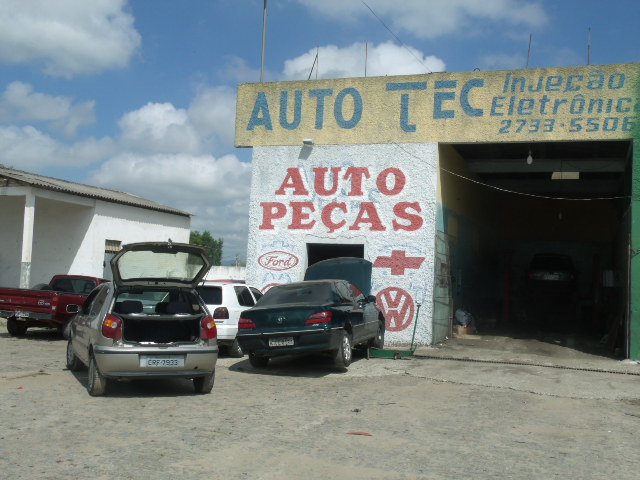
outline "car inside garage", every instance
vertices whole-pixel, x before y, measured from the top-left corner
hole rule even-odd
[[[455,309],[471,313],[478,333],[495,333],[571,344],[578,348],[606,355],[627,355],[627,280],[629,268],[630,207],[632,141],[576,141],[567,142],[451,144],[440,146],[440,170],[443,228],[448,235],[451,253],[451,293]]]

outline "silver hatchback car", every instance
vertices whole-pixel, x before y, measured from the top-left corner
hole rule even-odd
[[[208,271],[211,264],[200,246],[169,243],[139,243],[126,245],[111,261],[113,281],[99,286],[89,295],[78,313],[71,321],[67,328],[68,339],[66,363],[69,370],[77,370],[86,365],[89,370],[87,389],[90,395],[97,396],[105,393],[109,381],[136,378],[178,377],[192,379],[196,392],[209,394],[214,384],[218,350],[216,325],[195,288]]]

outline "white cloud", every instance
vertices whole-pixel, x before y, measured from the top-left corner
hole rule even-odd
[[[33,171],[41,171],[49,166],[72,167],[84,167],[95,163],[112,154],[114,150],[113,142],[107,138],[99,139],[89,138],[69,146],[56,140],[31,126],[20,127],[14,126],[0,127],[0,163],[22,170]]]
[[[181,152],[195,154],[202,152],[202,142],[194,128],[189,124],[186,110],[175,108],[171,103],[150,103],[139,109],[128,113],[119,120],[118,124],[122,132],[120,140],[124,149],[150,153],[155,152],[176,153]]]
[[[526,62],[526,56],[519,54],[494,54],[482,56],[479,60],[481,68],[487,70],[514,69],[518,69],[525,68]]]
[[[387,0],[366,0],[366,5],[359,1],[331,0],[297,0],[302,4],[317,13],[328,17],[333,20],[347,23],[364,20],[372,24],[377,23],[382,30],[384,26],[373,15],[367,6],[371,9],[380,20],[396,34],[408,33],[418,38],[431,39],[450,34],[464,35],[475,30],[475,25],[478,20],[487,20],[510,27],[517,26],[538,27],[546,24],[547,16],[539,2],[518,0],[404,0],[400,2],[394,2]]]
[[[131,153],[122,153],[107,161],[90,174],[86,182],[91,184],[128,192],[193,214],[192,229],[209,231],[215,238],[224,237],[224,251],[225,257],[239,253],[242,258],[246,252],[246,241],[248,229],[248,210],[251,172],[251,164],[241,162],[233,155],[228,155],[218,158],[208,155],[168,154],[142,155]]]
[[[187,109],[176,108],[172,103],[150,103],[137,110],[129,112],[122,116],[118,123],[121,130],[120,142],[124,150],[147,153],[186,153],[194,155],[228,151],[233,147],[234,137],[236,92],[231,87],[201,87]]]
[[[201,88],[188,108],[188,119],[198,133],[206,140],[205,144],[214,152],[222,152],[227,151],[234,145],[235,125],[236,91],[229,87],[218,86]]]
[[[258,82],[260,78],[260,68],[251,68],[245,59],[235,56],[227,56],[225,66],[217,71],[221,80],[227,83],[237,83]],[[265,75],[266,78],[269,75]]]
[[[307,80],[317,52],[318,57],[317,68],[319,78],[332,78],[361,77],[365,76],[365,62],[367,76],[402,75],[444,71],[445,65],[443,61],[433,56],[426,56],[421,52],[414,48],[395,45],[391,41],[378,45],[370,45],[366,47],[364,43],[356,43],[350,46],[343,48],[331,45],[312,50],[296,58],[286,61],[283,74],[285,80]],[[315,69],[312,74],[312,78],[317,78]]]
[[[0,5],[0,61],[10,64],[26,64],[30,63],[43,64],[45,73],[53,76],[72,77],[79,74],[89,74],[126,66],[134,52],[140,47],[141,37],[135,29],[133,16],[126,11],[126,0],[1,0]]]
[[[9,84],[0,97],[0,121],[9,122],[47,122],[50,127],[68,137],[75,136],[78,128],[95,122],[95,102],[91,101],[73,105],[71,97],[52,96],[34,91],[31,85],[17,81]]]

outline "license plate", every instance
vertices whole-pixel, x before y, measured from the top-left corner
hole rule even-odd
[[[279,338],[270,338],[269,341],[269,346],[271,347],[292,346],[294,345],[294,341],[293,337],[281,337]]]
[[[140,355],[140,367],[184,367],[184,355]]]
[[[16,317],[25,318],[29,318],[30,316],[30,312],[22,311],[16,311],[15,314]]]
[[[544,274],[543,276],[543,280],[559,280],[559,278],[560,278],[558,274]]]

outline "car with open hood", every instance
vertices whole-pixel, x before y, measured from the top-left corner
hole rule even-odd
[[[103,283],[93,290],[69,324],[66,364],[71,371],[87,366],[89,370],[87,389],[91,396],[104,394],[110,381],[123,379],[177,377],[192,379],[196,392],[207,393],[211,391],[214,383],[218,351],[216,326],[196,288],[210,268],[210,262],[201,246],[169,242],[137,243],[126,245],[111,260],[113,282]]]
[[[320,353],[330,355],[337,368],[347,368],[352,360],[352,349],[357,346],[384,348],[385,318],[377,306],[375,297],[370,294],[371,284],[371,262],[356,258],[339,258],[318,262],[307,269],[304,281],[272,286],[252,308],[244,311],[238,323],[237,339],[243,351],[248,354],[250,363],[255,367],[267,367],[270,358],[282,355]]]

